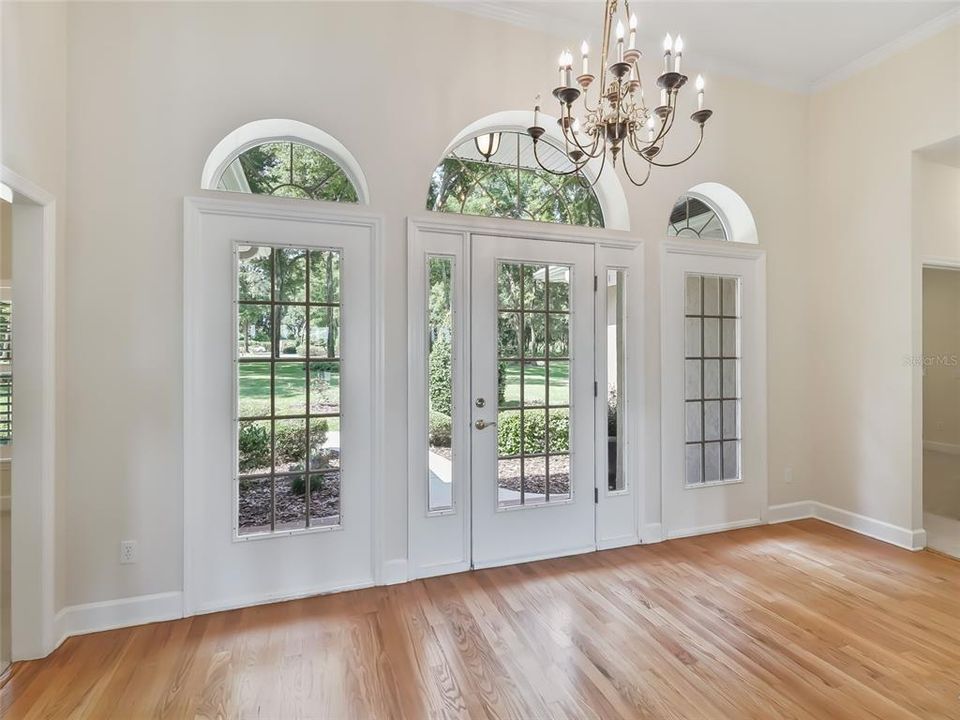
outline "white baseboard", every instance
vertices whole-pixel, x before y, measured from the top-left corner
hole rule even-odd
[[[846,510],[815,501],[802,501],[768,507],[768,524],[780,523],[809,518],[815,518],[848,530],[910,550],[920,550],[926,546],[926,534],[924,530],[912,530]]]
[[[598,542],[598,550],[605,550],[619,548],[639,544],[639,539],[636,535],[628,534],[629,535],[617,536],[612,538],[600,539]]]
[[[411,580],[421,579],[465,572],[471,570],[469,561],[459,561],[450,563],[439,563],[423,566],[419,568],[413,568],[409,578]]]
[[[815,504],[816,513],[815,517],[831,524],[913,551],[920,550],[926,546],[926,534],[924,530],[912,530],[819,502]]]
[[[381,575],[381,585],[391,585],[404,583],[409,581],[407,565],[407,559],[403,558],[386,561],[383,563]]]
[[[182,617],[182,592],[176,591],[124,598],[65,607],[54,617],[54,637],[58,638],[57,647],[67,638],[72,636],[149,623],[178,619]]]
[[[929,441],[925,440],[923,443],[923,449],[944,454],[956,455],[960,455],[960,444],[956,444],[943,442]]]
[[[663,527],[661,523],[648,523],[643,526],[641,532],[641,544],[650,544],[662,542],[664,540]]]
[[[185,609],[185,615],[199,615],[270,604],[368,588],[376,585],[370,578],[363,578],[337,585],[327,585],[304,588],[299,590],[258,594],[235,598],[226,602],[218,601],[209,603],[199,604],[191,611]]]
[[[771,506],[768,508],[767,517],[768,524],[773,524],[815,517],[815,503],[811,501],[801,501]]]
[[[683,529],[675,531],[668,531],[666,535],[668,539],[677,539],[699,535],[703,535],[756,526],[763,524],[761,519],[758,518],[754,519],[750,519],[693,528]]]

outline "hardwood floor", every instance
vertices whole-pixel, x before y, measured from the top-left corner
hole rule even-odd
[[[960,718],[960,562],[929,553],[911,553],[811,520],[470,573],[70,638],[46,660],[20,664],[0,694],[0,715],[5,718],[260,718],[604,718],[787,719]]]

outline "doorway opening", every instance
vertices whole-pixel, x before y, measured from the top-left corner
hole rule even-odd
[[[9,668],[12,656],[11,623],[12,577],[11,535],[12,441],[12,370],[11,359],[12,243],[12,204],[6,199],[0,198],[0,676]]]
[[[923,398],[922,433],[923,444],[922,487],[924,526],[929,547],[960,558],[960,269],[924,267],[922,281],[923,305],[922,328]]]

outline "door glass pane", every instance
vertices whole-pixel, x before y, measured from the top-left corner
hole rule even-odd
[[[739,354],[740,310],[740,278],[703,275],[687,275],[685,279],[684,362],[686,459],[686,484],[740,480],[740,391],[741,387]]]
[[[607,491],[621,491],[626,489],[624,454],[625,450],[624,420],[625,414],[622,391],[625,366],[625,272],[621,270],[608,270],[606,275],[607,337],[606,353],[607,359]],[[688,340],[693,341],[693,330],[688,325],[687,330]],[[695,342],[699,345],[700,335],[698,328]]]
[[[498,506],[505,507],[547,503],[570,499],[569,456],[570,301],[569,296],[570,267],[541,264],[499,262],[497,271],[498,323],[497,362],[498,378]],[[549,469],[555,457],[556,476]]]
[[[428,280],[427,289],[427,318],[429,417],[428,469],[428,511],[433,512],[453,509],[453,419],[454,414],[453,359],[454,350],[453,279],[454,259],[449,257],[430,257],[427,261]],[[517,337],[514,333],[512,341],[516,347]]]
[[[246,535],[304,530],[313,526],[340,524],[339,474],[340,470],[340,251],[247,245],[237,247],[237,342],[236,381],[237,403],[237,486],[238,502],[237,535]]]

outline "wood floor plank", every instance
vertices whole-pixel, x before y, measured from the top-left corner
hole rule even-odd
[[[86,719],[230,719],[273,720],[538,718],[684,720],[913,720],[960,719],[960,562],[932,553],[912,553],[812,520],[808,520],[412,582],[70,638],[47,659],[19,664],[0,692],[0,718],[39,720]]]

